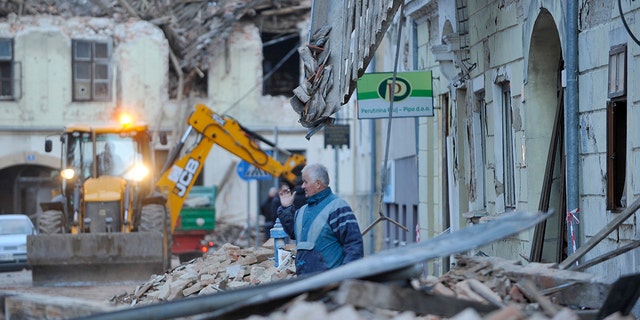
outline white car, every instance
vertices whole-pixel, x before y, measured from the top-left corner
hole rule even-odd
[[[29,267],[27,260],[27,236],[38,233],[29,217],[23,214],[0,214],[0,271],[16,271]]]

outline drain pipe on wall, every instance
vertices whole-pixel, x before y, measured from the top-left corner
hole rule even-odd
[[[579,241],[580,237],[578,221],[579,207],[579,178],[578,163],[579,159],[578,136],[578,114],[579,110],[578,79],[578,1],[567,1],[566,34],[567,34],[566,85],[566,130],[565,148],[566,156],[566,167],[567,225],[568,255],[574,254],[579,245]]]
[[[376,145],[377,147],[376,134],[376,120],[372,118],[369,122],[371,150],[370,153],[370,189],[371,191],[369,197],[369,216],[370,222],[375,221],[375,212],[374,214],[377,182],[377,174],[376,176],[377,165],[378,165],[376,160],[378,151]],[[374,227],[370,232],[370,254],[375,254],[376,243],[375,239],[376,231]]]
[[[370,223],[376,220],[375,206],[376,204],[375,200],[377,192],[377,168],[378,164],[377,159],[378,154],[377,143],[376,119],[370,119],[369,122],[370,146],[370,184],[369,205],[369,219]],[[373,255],[376,251],[376,231],[373,227],[369,233],[370,241],[370,248],[369,253]],[[375,72],[376,59],[374,54],[368,67],[370,72]]]

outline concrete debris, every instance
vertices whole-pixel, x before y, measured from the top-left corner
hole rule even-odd
[[[594,295],[593,299],[601,299],[609,284],[592,275],[553,269],[552,265],[536,263],[524,265],[515,262],[492,258],[458,256],[456,266],[448,273],[440,277],[428,276],[423,279],[410,279],[410,284],[392,283],[382,284],[357,280],[348,280],[319,297],[312,293],[302,295],[289,305],[269,314],[259,316],[253,315],[246,319],[297,319],[303,316],[308,319],[342,319],[346,317],[350,319],[449,319],[464,320],[489,319],[493,320],[510,319],[576,319],[595,318],[599,306],[593,309],[575,300],[570,301],[554,294],[544,294],[544,292],[558,292],[553,290],[543,290],[548,285],[567,283],[574,285],[564,287],[568,295],[579,296],[576,290],[585,290]],[[606,319],[636,319],[632,316],[624,316],[620,314],[613,314]]]
[[[348,280],[323,289],[302,294],[282,305],[274,306],[271,302],[259,308],[265,314],[227,314],[225,318],[260,320],[265,319],[407,319],[489,319],[493,320],[510,319],[577,319],[594,318],[606,297],[611,284],[591,274],[555,269],[555,265],[538,263],[523,264],[497,258],[461,256],[456,256],[456,265],[447,273],[440,277],[422,276],[418,278],[382,283],[360,280]],[[252,286],[295,277],[295,267],[292,259],[287,260],[285,268],[275,268],[273,258],[273,241],[269,240],[261,247],[247,248],[226,244],[216,251],[177,267],[162,275],[156,275],[133,291],[113,298],[112,302],[119,304],[140,305],[169,301],[195,295],[212,294],[241,287]],[[634,319],[633,317],[614,314],[606,319]],[[294,246],[290,243],[285,249],[295,255]]]
[[[259,247],[244,248],[228,243],[224,244],[217,250],[178,266],[161,275],[154,275],[146,282],[136,287],[135,291],[112,297],[111,302],[115,304],[140,305],[169,301],[200,294],[214,293],[236,288],[266,283],[283,279],[288,279],[295,276],[295,267],[293,259],[287,259],[278,269],[274,265],[274,255],[273,240],[271,239]],[[292,254],[295,250],[295,245],[287,245],[284,250]]]

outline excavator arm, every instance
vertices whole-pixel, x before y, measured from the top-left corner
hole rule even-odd
[[[201,171],[207,157],[214,144],[219,146],[249,163],[275,177],[279,177],[293,184],[306,162],[305,156],[297,154],[291,154],[285,162],[281,163],[261,149],[253,140],[258,139],[268,143],[264,138],[240,125],[235,119],[218,114],[203,104],[197,104],[194,111],[187,120],[189,125],[167,161],[156,186],[166,197],[166,203],[170,213],[172,230],[175,228],[179,214],[185,200]],[[188,138],[195,129],[198,135],[197,143],[189,150],[183,153],[182,151]]]

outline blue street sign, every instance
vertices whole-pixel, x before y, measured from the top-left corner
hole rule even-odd
[[[237,172],[240,178],[247,181],[252,180],[267,180],[272,179],[272,176],[264,170],[258,168],[243,160],[237,164]]]

